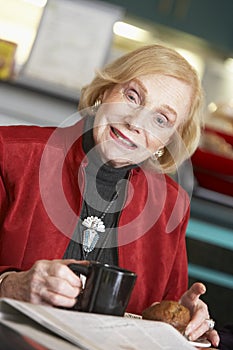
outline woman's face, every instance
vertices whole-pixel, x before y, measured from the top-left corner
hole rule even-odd
[[[113,88],[106,91],[102,97],[102,103],[95,116],[93,136],[96,144],[103,160],[115,167],[120,167],[132,164],[138,164],[151,157],[154,152],[166,145],[177,128],[185,119],[188,115],[191,103],[192,91],[191,87],[184,82],[172,77],[158,74],[148,74],[123,84],[116,84]]]

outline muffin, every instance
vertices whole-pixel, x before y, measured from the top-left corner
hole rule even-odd
[[[175,301],[171,301],[165,300],[161,302],[153,305],[152,305],[144,310],[142,313],[142,318],[147,320],[151,320],[164,322],[169,324],[176,328],[180,333],[184,334],[185,329],[189,322],[191,318],[189,309],[185,307],[179,303]]]

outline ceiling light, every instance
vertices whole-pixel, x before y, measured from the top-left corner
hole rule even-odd
[[[232,72],[233,72],[233,58],[227,58],[224,63],[225,68],[229,71]]]
[[[47,1],[48,0],[24,0],[24,2],[26,2],[38,7],[44,7],[46,5]]]
[[[150,37],[150,33],[147,31],[135,26],[128,24],[127,23],[118,21],[118,22],[115,23],[113,29],[114,34],[133,40],[142,42],[146,42]]]
[[[210,113],[214,113],[217,109],[217,105],[213,102],[211,102],[208,106],[208,110]]]

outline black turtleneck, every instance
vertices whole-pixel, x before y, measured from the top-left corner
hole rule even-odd
[[[117,224],[120,211],[124,202],[125,189],[126,183],[123,179],[127,178],[128,172],[133,166],[129,166],[120,168],[115,168],[107,164],[103,163],[98,153],[94,147],[93,132],[92,128],[93,120],[92,118],[88,118],[85,125],[85,129],[86,131],[83,136],[83,147],[88,159],[88,164],[85,170],[85,182],[86,184],[84,194],[83,193],[84,198],[81,211],[80,219],[75,230],[74,234],[64,255],[64,258],[73,258],[79,260],[87,259],[88,260],[96,260],[105,263],[116,265],[118,264],[117,245]],[[118,195],[117,199],[113,201],[103,219],[106,229],[104,233],[99,232],[99,239],[94,250],[87,255],[83,254],[82,243],[82,233],[86,228],[82,225],[82,221],[88,216],[96,216],[100,218],[103,214],[116,193],[117,190]]]

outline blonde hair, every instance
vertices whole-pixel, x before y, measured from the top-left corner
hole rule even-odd
[[[192,87],[192,99],[189,114],[182,125],[178,127],[177,131],[171,139],[168,145],[165,147],[163,156],[159,160],[160,166],[163,171],[168,173],[173,171],[186,159],[191,156],[197,147],[199,142],[202,122],[203,102],[203,92],[200,81],[196,72],[192,66],[175,50],[165,46],[159,45],[140,46],[140,48],[128,53],[109,64],[105,68],[98,72],[92,82],[82,89],[79,106],[80,111],[86,108],[93,106],[95,102],[107,89],[111,88],[116,84],[122,84],[143,75],[150,74],[161,74],[173,77],[185,82]]]

